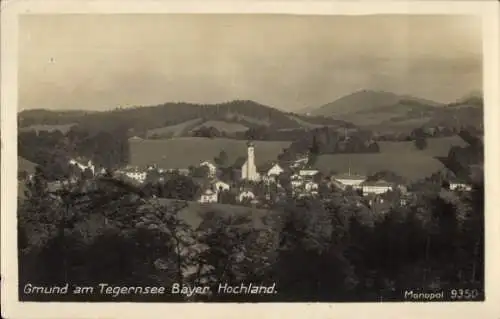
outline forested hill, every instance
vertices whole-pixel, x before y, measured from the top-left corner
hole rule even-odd
[[[411,105],[421,107],[432,107],[441,106],[441,104],[433,101],[406,95],[400,95],[390,92],[366,90],[361,90],[342,97],[332,102],[319,107],[306,109],[305,112],[314,115],[334,116],[340,114],[365,113],[375,111],[379,109],[400,104],[407,105]]]
[[[477,93],[469,94],[458,100],[445,104],[409,96],[399,95],[389,92],[383,92],[364,90],[347,95],[333,102],[317,108],[305,109],[308,114],[333,117],[338,120],[342,120],[352,123],[357,126],[380,132],[391,132],[410,131],[419,127],[431,127],[440,126],[459,129],[464,127],[471,126],[478,128],[482,127],[483,117],[483,96]]]
[[[124,127],[133,128],[137,135],[143,132],[197,120],[201,123],[209,121],[222,121],[226,123],[243,125],[246,129],[257,127],[269,127],[275,129],[287,129],[308,128],[322,126],[353,127],[350,123],[329,118],[321,117],[310,117],[289,113],[248,100],[236,100],[230,102],[215,104],[170,103],[154,106],[142,106],[99,112],[69,111],[27,110],[18,114],[20,128],[41,125],[54,125],[77,124],[91,128],[116,127]]]

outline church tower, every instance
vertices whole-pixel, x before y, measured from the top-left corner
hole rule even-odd
[[[242,168],[242,179],[257,181],[259,176],[258,177],[255,161],[254,145],[252,142],[248,142],[247,145],[247,159],[245,163]]]

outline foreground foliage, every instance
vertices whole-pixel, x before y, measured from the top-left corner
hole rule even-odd
[[[139,189],[108,177],[77,183],[50,194],[44,186],[43,176],[38,174],[28,188],[26,198],[19,206],[19,267],[21,284],[65,284],[97,285],[101,283],[142,286],[152,285],[170,287],[174,284],[211,286],[214,292],[219,283],[238,285],[242,283],[270,285],[276,283],[277,294],[248,296],[225,294],[192,295],[167,295],[146,299],[150,301],[198,300],[213,301],[368,301],[400,299],[402,289],[418,287],[430,288],[466,285],[482,286],[484,279],[484,187],[478,183],[471,192],[457,193],[442,189],[438,192],[422,193],[405,207],[394,203],[386,214],[375,214],[352,198],[340,194],[319,200],[299,199],[274,206],[274,213],[257,220],[249,214],[221,215],[215,211],[204,215],[200,225],[188,225],[178,214],[185,204],[174,201],[166,207]],[[43,297],[23,295],[21,290],[21,297],[26,300]],[[103,300],[95,296],[85,296],[86,300]],[[76,296],[58,296],[64,301]]]

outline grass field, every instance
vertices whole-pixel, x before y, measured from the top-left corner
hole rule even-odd
[[[169,169],[187,168],[192,165],[195,166],[206,160],[212,161],[223,149],[228,155],[229,159],[229,163],[233,163],[239,156],[246,156],[246,141],[220,138],[208,139],[210,138],[185,137],[161,140],[134,140],[130,141],[130,165],[142,167],[152,164],[156,164],[160,167]],[[289,146],[291,142],[273,141],[255,141],[255,153],[257,165],[276,159],[279,153],[285,148]]]
[[[168,135],[174,137],[180,136],[184,133],[189,131],[194,127],[195,127],[200,124],[201,120],[202,121],[201,117],[196,119],[191,120],[175,125],[167,126],[154,129],[148,130],[147,135],[149,137],[155,135],[164,136]]]
[[[19,128],[20,133],[21,132],[30,131],[38,131],[36,132],[42,131],[46,131],[50,132],[58,130],[62,132],[64,134],[69,131],[69,129],[75,125],[77,124],[62,124],[60,125],[33,125]]]
[[[427,149],[420,151],[416,149],[413,142],[379,142],[381,152],[376,154],[341,154],[323,155],[319,156],[315,166],[319,169],[327,172],[332,170],[342,173],[348,172],[350,167],[351,173],[370,175],[378,171],[389,170],[412,181],[428,176],[437,171],[444,168],[443,164],[434,157],[437,156],[447,156],[449,149],[453,146],[463,146],[467,144],[458,136],[428,139],[428,145]]]
[[[316,128],[324,127],[326,125],[321,125],[307,122],[296,116],[290,115],[288,115],[289,118],[295,121],[300,125],[305,128],[313,129]]]
[[[249,128],[239,123],[233,123],[222,121],[209,120],[199,125],[190,130],[192,131],[196,130],[202,127],[213,127],[220,131],[232,133],[235,132],[241,132],[245,131]]]
[[[35,171],[35,166],[36,168],[37,164],[31,162],[22,157],[18,156],[18,171],[25,171],[28,173],[34,173]]]
[[[257,228],[263,226],[262,219],[263,216],[274,213],[272,211],[241,206],[213,203],[201,203],[191,201],[187,202],[187,207],[180,211],[180,217],[186,222],[194,228],[196,228],[203,220],[205,215],[210,212],[213,212],[220,216],[227,216],[248,215],[252,217],[253,227]],[[176,202],[174,200],[162,198],[158,200],[160,205],[172,205]]]

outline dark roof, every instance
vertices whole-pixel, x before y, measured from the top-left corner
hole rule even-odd
[[[257,170],[260,172],[266,172],[270,170],[273,166],[277,164],[278,163],[272,162],[267,162],[263,164],[258,166]]]
[[[234,164],[233,167],[236,168],[241,168],[247,160],[247,159],[242,157],[237,159],[236,159]]]

